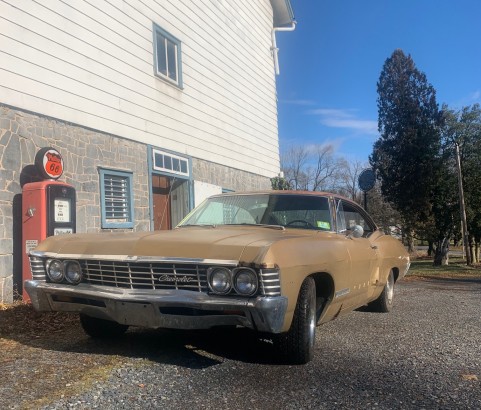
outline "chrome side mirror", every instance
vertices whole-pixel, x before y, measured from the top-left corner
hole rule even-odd
[[[359,238],[363,236],[364,232],[364,230],[362,226],[358,225],[354,225],[350,230],[351,230],[350,236],[354,238]]]

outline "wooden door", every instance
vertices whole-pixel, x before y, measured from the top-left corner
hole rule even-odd
[[[171,206],[170,195],[171,187],[170,178],[153,174],[152,179],[153,208],[154,220],[154,230],[167,230],[171,229]]]

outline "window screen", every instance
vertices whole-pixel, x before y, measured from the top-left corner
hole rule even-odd
[[[102,228],[128,228],[133,227],[133,208],[132,179],[132,174],[127,172],[106,170],[100,170],[102,217]]]

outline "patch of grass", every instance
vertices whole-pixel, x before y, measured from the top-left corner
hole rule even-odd
[[[453,278],[461,278],[465,277],[474,278],[481,278],[481,266],[467,266],[465,261],[460,257],[449,257],[449,264],[444,266],[434,266],[432,258],[424,257],[420,257],[412,259],[410,269],[407,276],[416,277],[430,277]]]
[[[59,389],[52,389],[46,392],[43,397],[33,400],[29,399],[22,402],[22,407],[28,410],[34,410],[48,405],[65,397],[69,397],[80,394],[92,388],[97,383],[106,382],[112,374],[113,370],[121,366],[123,362],[119,356],[114,356],[108,359],[107,364],[100,364],[96,362],[91,363],[90,366],[84,367],[78,366],[74,369],[70,369],[69,375],[69,379],[63,381],[69,381]],[[84,359],[86,362],[88,359]]]

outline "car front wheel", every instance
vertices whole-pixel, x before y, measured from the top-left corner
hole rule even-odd
[[[82,327],[86,334],[87,334],[93,338],[111,338],[115,337],[120,336],[126,332],[129,326],[120,324],[116,322],[110,321],[89,316],[84,314],[80,314],[80,322]]]
[[[282,355],[286,358],[289,363],[296,364],[304,364],[309,362],[313,358],[315,341],[316,317],[316,296],[315,283],[312,277],[307,277],[302,284],[298,298],[292,323],[288,332],[278,335],[277,342]]]
[[[371,310],[377,312],[384,313],[391,312],[393,304],[394,288],[394,283],[395,283],[393,271],[391,270],[388,276],[386,284],[380,296],[376,300],[372,302],[368,305]]]

